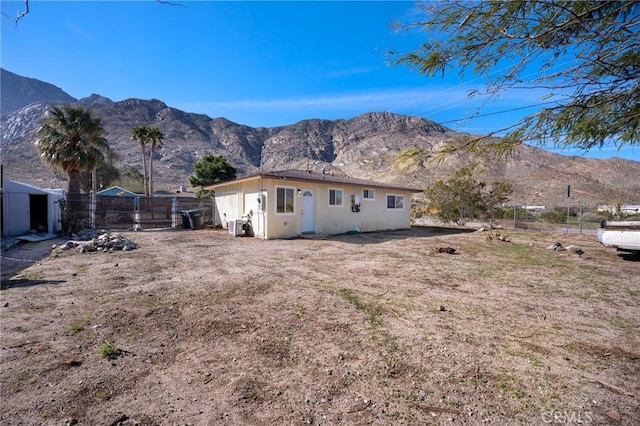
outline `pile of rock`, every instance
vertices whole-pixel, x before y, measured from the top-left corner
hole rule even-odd
[[[77,239],[69,241],[63,245],[59,246],[60,250],[67,251],[65,250],[76,249],[81,253],[93,252],[100,251],[104,252],[123,251],[130,251],[138,248],[136,243],[120,234],[113,234],[106,231],[90,231],[77,235],[72,235]]]

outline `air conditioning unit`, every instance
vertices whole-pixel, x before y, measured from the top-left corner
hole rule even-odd
[[[228,220],[227,223],[229,235],[233,236],[234,238],[237,234],[236,233],[236,221],[234,220]]]
[[[230,235],[234,237],[242,235],[243,231],[243,221],[241,220],[229,220],[227,223],[229,234]]]

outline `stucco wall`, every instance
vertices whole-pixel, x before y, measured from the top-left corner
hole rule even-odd
[[[303,204],[303,195],[306,190],[312,191],[314,203],[313,210],[313,232],[327,234],[339,234],[351,231],[364,232],[398,229],[406,229],[410,227],[411,192],[377,187],[363,187],[358,185],[305,181],[293,179],[257,179],[224,186],[224,190],[217,190],[215,198],[217,212],[220,216],[222,225],[227,227],[226,221],[240,219],[250,214],[255,236],[268,239],[281,238],[291,238],[301,235],[303,222],[302,208]],[[290,189],[293,193],[293,212],[277,212],[276,193],[278,188]],[[390,194],[402,196],[404,201],[402,209],[387,209],[387,197]],[[342,205],[329,205],[329,189],[342,191]],[[360,204],[359,211],[352,211],[352,196],[358,196]],[[364,198],[363,189],[367,189],[375,195],[373,199]]]
[[[297,182],[288,180],[286,181],[264,179],[264,188],[266,188],[266,229],[265,236],[267,239],[278,238],[289,238],[297,236],[301,234],[300,195],[296,190],[301,187]],[[278,213],[276,202],[276,190],[278,187],[283,188],[292,189],[294,193],[294,209],[293,213]]]
[[[363,187],[354,185],[286,180],[288,181],[270,181],[266,186],[269,195],[273,201],[267,210],[267,238],[285,238],[300,235],[302,224],[301,208],[302,204],[302,194],[306,190],[312,190],[314,195],[314,229],[315,233],[339,234],[351,231],[365,232],[395,229],[406,229],[410,227],[410,214],[411,192],[379,188],[366,188],[374,192],[374,199],[363,199]],[[294,213],[276,213],[275,206],[275,192],[277,187],[294,189]],[[400,195],[404,197],[404,204],[402,209],[387,209],[387,194]],[[342,205],[338,206],[329,204],[329,189],[342,190]],[[360,212],[352,211],[351,195],[357,195],[360,199]]]
[[[411,193],[407,191],[388,190],[383,188],[366,188],[374,192],[374,199],[363,199],[363,186],[333,185],[319,185],[316,194],[316,207],[322,213],[317,216],[316,232],[320,233],[335,234],[353,231],[367,232],[383,230],[410,228],[410,223],[409,211],[410,207]],[[400,195],[404,197],[403,209],[387,209],[386,205],[388,194]],[[329,204],[329,189],[342,190],[343,198],[342,206],[333,206]],[[358,212],[352,211],[352,196],[359,197],[360,207]]]

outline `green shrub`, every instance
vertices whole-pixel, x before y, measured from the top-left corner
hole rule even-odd
[[[114,359],[120,354],[120,350],[116,348],[114,341],[110,340],[105,340],[99,350],[98,353],[101,357],[110,359]]]

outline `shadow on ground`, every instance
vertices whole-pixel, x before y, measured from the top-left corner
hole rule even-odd
[[[22,242],[2,252],[1,261],[1,275],[2,287],[4,290],[4,283],[19,274],[20,272],[47,257],[53,249],[53,245],[62,243],[68,240],[60,238],[38,242]]]
[[[619,255],[623,260],[630,261],[640,262],[640,253],[636,252],[637,253],[627,252],[623,252],[619,253]]]
[[[19,288],[30,287],[40,285],[52,285],[64,283],[67,281],[63,280],[42,280],[20,279],[15,279],[5,280],[3,279],[0,283],[0,290],[5,290],[13,288]]]
[[[372,244],[383,243],[387,241],[398,240],[402,240],[410,238],[422,238],[442,236],[468,233],[472,233],[476,231],[475,229],[454,227],[438,226],[413,226],[409,229],[403,230],[352,233],[330,236],[326,238],[336,241],[355,244]]]

